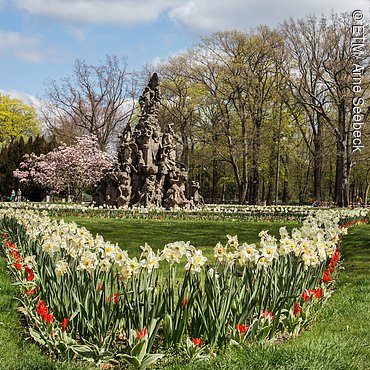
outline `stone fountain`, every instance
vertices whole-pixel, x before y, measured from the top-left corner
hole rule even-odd
[[[163,133],[158,122],[158,114],[160,102],[160,94],[158,76],[154,73],[139,99],[140,112],[139,121],[133,129],[128,124],[120,136],[120,141],[116,168],[106,174],[94,191],[93,200],[96,205],[101,205],[105,204],[118,207],[164,207],[168,209],[176,207],[185,207],[192,208],[203,204],[203,199],[199,192],[199,183],[192,181],[192,195],[189,201],[186,196],[186,186],[189,172],[177,161],[176,146],[176,138],[172,124],[168,125]]]

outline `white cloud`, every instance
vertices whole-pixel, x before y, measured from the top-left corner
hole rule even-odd
[[[32,95],[22,92],[15,90],[4,90],[0,89],[0,94],[9,96],[11,98],[15,99],[19,99],[25,104],[29,106],[31,106],[35,108],[37,112],[39,117],[41,118],[41,110],[45,108],[46,104],[46,102]],[[41,121],[39,122],[42,133],[46,133],[46,128],[45,124]]]
[[[303,17],[308,14],[317,13],[315,14],[328,13],[332,10],[339,12],[361,9],[368,15],[369,7],[368,0],[324,0],[308,0],[304,1],[290,0],[156,0],[11,0],[16,7],[31,14],[53,18],[74,26],[80,26],[88,24],[117,24],[130,25],[151,22],[157,20],[162,14],[168,14],[172,20],[187,27],[196,32],[210,32],[232,28],[243,29],[256,26],[260,24],[275,25],[290,17]]]
[[[349,3],[348,0],[306,0],[305,2],[290,0],[281,0],[279,1],[271,0],[188,0],[181,3],[183,4],[173,7],[170,11],[170,16],[173,20],[182,24],[197,32],[210,32],[227,29],[239,29],[244,30],[261,24],[276,25],[291,16],[295,18],[315,13],[319,15],[322,13],[328,14],[332,9],[336,12],[341,12],[362,9],[367,16],[369,8],[368,0],[353,0]]]
[[[30,35],[18,32],[0,31],[0,55],[10,55],[18,59],[29,62],[34,63],[39,63],[46,59],[55,58],[53,55],[53,50],[50,48],[43,48],[40,37],[36,35]]]
[[[38,98],[32,95],[22,92],[15,90],[10,90],[8,91],[0,89],[0,94],[3,95],[7,95],[14,99],[19,99],[23,101],[24,103],[28,105],[33,106],[37,109],[43,104],[41,100]]]
[[[174,4],[178,3],[178,0],[83,0],[12,0],[17,7],[34,15],[39,15],[58,19],[66,23],[79,24],[105,24],[109,23],[126,24],[133,24],[154,21],[164,12]]]
[[[44,108],[47,107],[47,102],[44,100],[40,99],[33,95],[28,94],[24,92],[15,90],[4,90],[0,89],[0,94],[3,95],[8,95],[10,98],[15,99],[20,99],[25,104],[35,108],[40,120],[39,124],[42,134],[46,134],[48,130],[47,129],[46,125],[41,119],[42,115],[41,111],[46,109]]]

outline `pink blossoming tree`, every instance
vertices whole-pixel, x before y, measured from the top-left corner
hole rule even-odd
[[[95,136],[86,135],[78,138],[75,144],[71,146],[63,144],[49,153],[38,156],[34,154],[26,155],[19,167],[13,174],[22,182],[26,183],[33,182],[39,184],[51,194],[58,194],[62,192],[66,192],[73,195],[77,199],[90,187],[95,185],[102,177],[105,171],[112,168],[112,160],[108,154],[100,150]]]

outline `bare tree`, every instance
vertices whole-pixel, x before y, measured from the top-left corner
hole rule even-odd
[[[322,143],[323,139],[323,130],[322,129],[324,112],[329,108],[329,102],[326,97],[326,89],[321,79],[323,60],[326,56],[324,54],[324,38],[326,23],[323,19],[318,21],[316,17],[309,17],[304,20],[295,21],[291,19],[285,22],[280,29],[290,56],[290,61],[287,65],[286,74],[294,101],[285,100],[285,102],[291,112],[307,146],[311,153],[313,162],[314,192],[315,199],[319,201],[321,198],[321,186],[323,159]],[[306,132],[307,122],[312,135],[311,141]],[[303,109],[303,114],[299,114],[297,109],[296,104],[300,105]]]
[[[350,14],[333,14],[330,18],[324,17],[319,18],[312,16],[296,21],[292,19],[286,21],[282,27],[282,33],[291,56],[294,62],[290,67],[289,79],[294,97],[305,109],[312,129],[314,146],[313,152],[315,193],[316,197],[320,196],[322,165],[323,156],[322,151],[322,131],[323,124],[330,129],[336,140],[336,165],[335,200],[338,206],[349,206],[349,178],[352,166],[351,125],[350,114],[352,107],[353,93],[351,89],[352,80],[351,76],[353,61],[351,50],[351,31]]]
[[[65,78],[59,83],[54,80],[47,81],[45,94],[49,104],[43,111],[43,116],[47,125],[52,132],[66,136],[67,130],[74,136],[76,132],[94,134],[98,139],[100,149],[105,149],[119,129],[131,119],[135,100],[135,81],[132,75],[127,72],[127,64],[125,59],[114,56],[107,56],[105,62],[95,66],[86,64],[84,60],[76,60],[73,69],[71,77]]]
[[[243,203],[247,200],[248,180],[248,160],[251,156],[252,165],[251,170],[251,203],[257,203],[259,196],[258,192],[260,187],[259,164],[259,156],[261,143],[260,133],[273,91],[276,86],[277,67],[279,44],[279,36],[266,27],[262,27],[254,32],[248,33],[235,31],[219,32],[203,38],[200,44],[179,57],[182,61],[181,76],[192,81],[192,89],[198,89],[203,97],[198,101],[200,114],[198,118],[210,135],[204,136],[208,142],[219,141],[213,148],[220,158],[230,164],[233,170],[239,193],[239,202]]]
[[[224,145],[214,147],[220,157],[225,161],[231,164],[238,189],[239,203],[244,203],[247,195],[248,176],[247,167],[248,139],[247,132],[248,117],[247,106],[247,81],[242,76],[245,55],[246,35],[241,32],[234,31],[232,32],[220,32],[204,38],[199,46],[189,51],[189,56],[192,61],[187,67],[188,76],[202,88],[204,95],[204,103],[214,108],[207,110],[212,113],[211,122],[207,127],[211,130],[212,139],[216,137],[222,138]],[[208,117],[204,114],[203,119]]]
[[[247,107],[252,124],[252,152],[251,180],[250,189],[250,204],[257,204],[260,198],[259,194],[260,188],[260,171],[261,131],[267,117],[272,114],[272,108],[274,105],[279,106],[280,104],[277,100],[279,97],[277,93],[281,86],[281,69],[284,57],[281,38],[276,32],[265,26],[258,28],[256,33],[252,34],[248,37],[248,45],[245,51],[246,55],[244,67],[245,71],[244,77],[247,83]]]

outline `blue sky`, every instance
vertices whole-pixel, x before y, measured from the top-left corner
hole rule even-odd
[[[289,16],[302,17],[310,13],[330,13],[331,9],[338,12],[360,9],[368,16],[370,4],[369,0],[308,0],[304,1],[284,0],[275,1],[271,0],[0,0],[0,90],[43,97],[44,81],[50,78],[58,80],[71,74],[72,66],[75,59],[80,58],[92,65],[104,60],[106,55],[126,56],[130,69],[139,70],[144,63],[151,63],[178,53],[197,42],[202,35],[221,30],[236,29],[244,30],[259,24],[277,25]]]

